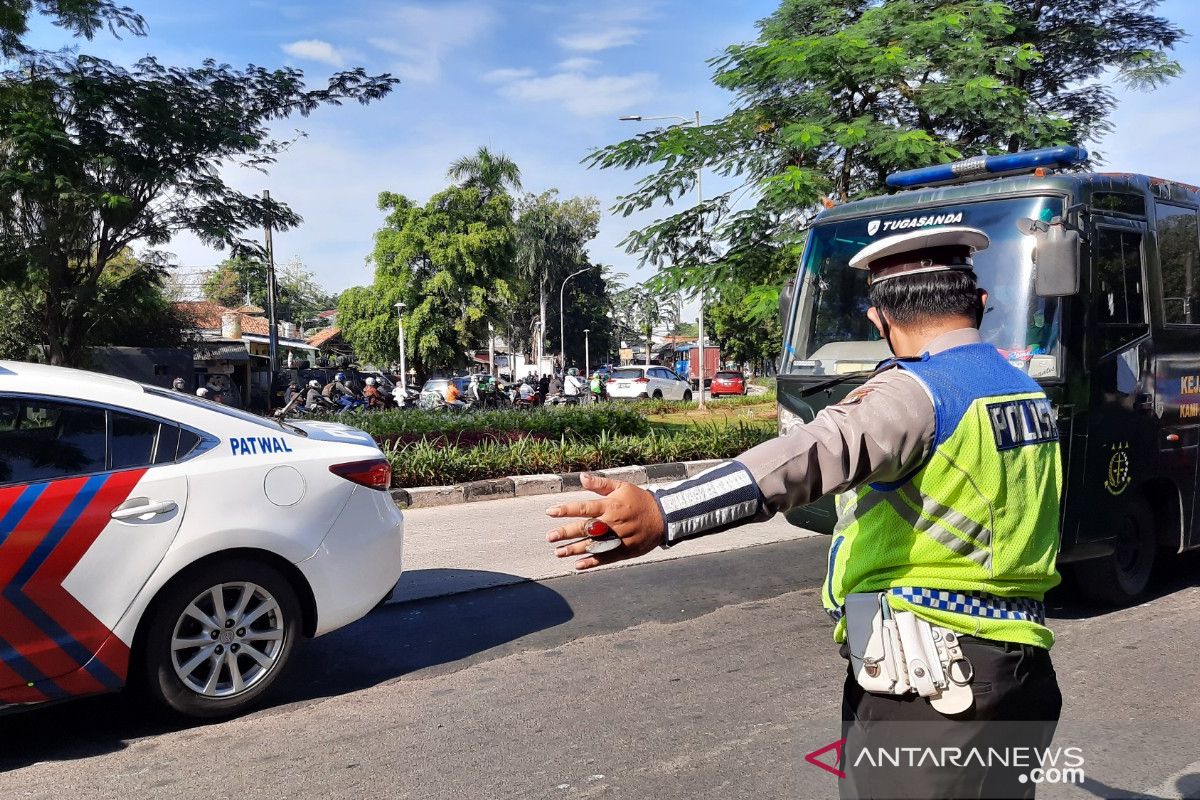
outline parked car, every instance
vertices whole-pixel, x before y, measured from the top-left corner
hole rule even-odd
[[[0,709],[117,690],[128,681],[163,707],[196,718],[238,713],[260,698],[278,678],[303,637],[321,635],[358,620],[390,594],[401,573],[403,519],[390,496],[391,466],[367,433],[338,423],[270,420],[193,396],[100,374],[34,364],[0,362],[0,509],[0,593],[10,604],[0,619]]]
[[[682,379],[666,367],[660,366],[631,365],[615,368],[606,383],[607,393],[610,398],[622,399],[645,398],[676,400],[692,400],[692,390],[689,382]]]
[[[744,374],[739,371],[719,371],[712,377],[710,388],[710,396],[715,397],[726,395],[746,395],[748,390],[748,382]]]

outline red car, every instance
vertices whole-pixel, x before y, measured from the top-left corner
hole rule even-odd
[[[743,373],[738,371],[718,371],[711,380],[710,387],[710,396],[714,398],[723,395],[746,395],[748,383]]]

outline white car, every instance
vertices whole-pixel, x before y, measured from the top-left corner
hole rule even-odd
[[[195,717],[235,714],[260,697],[279,676],[301,637],[324,634],[361,618],[389,595],[401,574],[403,518],[388,492],[391,468],[369,434],[337,423],[272,421],[188,395],[99,374],[33,364],[0,362],[0,709],[137,686],[166,708]]]
[[[661,366],[630,365],[615,368],[611,373],[606,383],[608,397],[620,399],[643,398],[690,401],[692,397],[691,385],[669,369]]]

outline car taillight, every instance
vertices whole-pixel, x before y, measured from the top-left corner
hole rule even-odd
[[[392,478],[392,470],[389,461],[385,458],[373,459],[336,464],[329,467],[330,472],[352,482],[372,489],[385,490],[390,489]]]
[[[649,383],[649,378],[643,376],[643,377],[636,378],[633,382],[640,383]]]

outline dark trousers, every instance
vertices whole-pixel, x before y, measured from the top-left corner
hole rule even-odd
[[[974,668],[974,706],[962,714],[946,717],[917,695],[874,695],[863,690],[848,671],[843,694],[843,735],[846,739],[841,768],[847,776],[838,783],[843,800],[994,798],[1033,798],[1036,787],[1029,774],[1038,763],[1035,751],[1049,747],[1060,715],[1062,699],[1048,650],[1039,647],[993,642],[962,635],[963,652]]]

